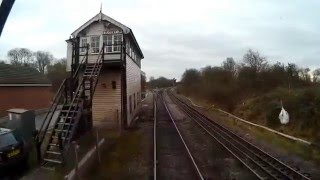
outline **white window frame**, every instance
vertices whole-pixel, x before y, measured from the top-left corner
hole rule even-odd
[[[113,52],[121,52],[121,44],[123,41],[123,35],[121,34],[114,34],[113,37]]]
[[[105,46],[104,48],[105,52],[109,53],[112,52],[113,48],[112,43],[113,45],[113,35],[111,34],[107,34],[102,36],[103,42],[104,44],[105,42]],[[110,38],[111,36],[111,40]]]
[[[103,43],[104,41],[106,46],[105,47],[105,52],[110,53],[117,53],[121,52],[121,47],[120,45],[123,41],[123,34],[105,34],[102,36],[103,41]],[[116,40],[115,36],[121,36],[121,38],[119,41],[118,39]],[[106,39],[105,41],[105,37],[111,37],[111,40],[110,39]],[[110,43],[111,42],[111,45]]]
[[[86,48],[84,48],[89,42],[88,43],[88,38],[86,37],[81,37],[80,40],[80,45],[79,46],[83,48],[80,48],[80,52],[81,54],[85,54],[86,52]],[[84,42],[85,40],[85,44]]]
[[[101,40],[100,37],[102,36],[97,35],[93,35],[91,36],[90,37],[90,50],[91,54],[99,54],[100,50],[100,44]],[[96,38],[94,37],[98,37],[98,42],[99,43],[95,42],[95,45],[98,45],[98,47],[92,45],[94,45],[93,42],[94,44],[93,39],[94,38]],[[95,53],[94,48],[98,48],[98,51],[96,52]]]

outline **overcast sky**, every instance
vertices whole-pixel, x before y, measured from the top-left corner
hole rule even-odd
[[[314,68],[319,67],[320,51],[320,23],[319,18],[320,0],[314,0],[201,0],[103,0],[16,0],[0,38],[0,59],[6,59],[6,54],[9,49],[17,47],[26,47],[33,51],[42,50],[49,51],[57,58],[66,57],[66,41],[72,32],[99,12],[101,1],[103,5],[103,13],[130,27],[133,31],[145,57],[142,63],[142,69],[148,76],[174,78],[179,78],[186,68],[199,68],[208,65],[219,65],[227,57],[234,57],[235,60],[240,61],[244,53],[250,48],[258,51],[265,56],[272,62],[280,61],[284,63],[293,62],[300,66]]]

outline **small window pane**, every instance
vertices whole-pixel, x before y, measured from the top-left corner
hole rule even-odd
[[[103,43],[105,44],[106,48],[105,47],[106,52],[112,52],[112,35],[104,35],[103,38]]]
[[[116,52],[120,52],[121,50],[121,46],[120,45],[122,42],[122,34],[118,34],[113,36],[114,40],[114,46],[113,51]]]
[[[80,52],[85,53],[86,52],[86,48],[85,48],[87,45],[87,40],[88,39],[84,38],[82,40],[81,38],[80,48]]]
[[[99,36],[92,36],[91,39],[91,47],[92,53],[99,53],[100,38]]]

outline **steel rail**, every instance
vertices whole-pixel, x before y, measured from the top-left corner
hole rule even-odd
[[[277,179],[309,179],[308,177],[289,166],[278,160],[251,143],[227,129],[218,123],[210,119],[174,95],[169,91],[170,96],[175,99],[176,104],[179,104],[180,108],[187,114],[192,117],[193,120],[204,129],[212,136],[215,136],[209,132],[208,127],[211,131],[215,132],[216,136],[221,136],[228,143],[236,149],[242,154],[244,154],[243,149],[245,153],[248,160],[249,159],[255,164],[260,167],[260,169],[268,173],[272,178]],[[224,145],[223,145],[228,151],[232,151]],[[248,167],[248,165],[244,163],[246,162],[239,160],[244,164]],[[256,170],[249,168],[252,172]],[[256,171],[253,173],[257,175]],[[198,122],[201,121],[202,125]],[[240,158],[236,156],[238,160]],[[197,119],[198,121],[194,120]]]
[[[182,142],[187,152],[190,159],[191,160],[194,167],[196,171],[199,178],[199,179],[204,180],[204,178],[197,164],[194,159],[193,155],[192,155],[190,150],[185,141],[174,119],[171,114],[171,113],[168,108],[164,98],[163,99],[163,95],[160,95],[160,99],[161,99],[170,118],[170,119],[174,126],[180,138],[180,139]]]

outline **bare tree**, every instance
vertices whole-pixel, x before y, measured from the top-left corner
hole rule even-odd
[[[309,73],[310,69],[308,68],[301,68],[300,71],[300,76],[304,81],[309,82],[311,81]]]
[[[313,76],[313,82],[317,82],[320,76],[320,68],[316,69],[315,69],[312,74]]]
[[[232,73],[232,75],[235,75],[236,71],[236,64],[233,58],[232,57],[228,57],[224,62],[223,60],[222,67],[223,69]]]
[[[53,59],[53,55],[49,52],[42,51],[38,51],[34,53],[34,55],[36,59],[36,67],[39,71],[40,72],[44,74],[45,70],[48,65],[50,65],[50,64]]]
[[[264,70],[267,66],[267,61],[265,57],[261,56],[259,52],[258,51],[254,51],[250,49],[249,49],[247,53],[244,55],[243,60],[246,66],[247,66],[253,69],[257,72],[260,72]]]
[[[29,49],[25,48],[16,48],[8,51],[7,55],[11,63],[11,64],[16,65],[29,65],[33,66],[34,62],[33,62],[34,60],[32,52]]]

